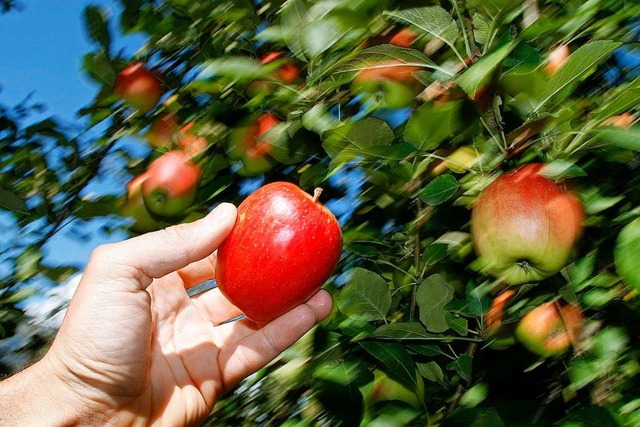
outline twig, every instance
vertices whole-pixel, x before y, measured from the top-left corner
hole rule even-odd
[[[461,382],[458,385],[452,401],[447,411],[446,416],[450,416],[454,412],[458,405],[460,400],[466,389],[466,385]],[[468,347],[466,354],[472,359],[473,359],[478,346],[478,342],[471,342]],[[470,379],[467,384],[471,382]]]

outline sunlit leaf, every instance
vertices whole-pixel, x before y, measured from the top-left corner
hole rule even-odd
[[[555,95],[558,95],[562,92],[566,97],[567,94],[564,89],[594,71],[599,64],[608,58],[611,53],[621,45],[619,42],[601,40],[603,41],[596,41],[585,44],[570,55],[568,60],[549,80],[541,96],[541,103],[534,109],[537,111],[553,98],[560,99]]]
[[[373,272],[360,268],[355,268],[350,273],[350,279],[344,287],[342,292],[338,301],[338,306],[343,313],[356,319],[369,321],[378,320],[383,320],[386,316],[391,304],[391,297],[389,286],[383,278]]]
[[[436,6],[426,7],[412,8],[385,12],[385,14],[393,19],[402,23],[411,25],[422,31],[435,37],[441,40],[455,50],[455,43],[458,36],[458,28],[455,22],[449,13],[441,7]]]

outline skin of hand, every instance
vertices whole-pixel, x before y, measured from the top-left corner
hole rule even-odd
[[[259,325],[247,319],[215,326],[241,313],[214,288],[191,298],[185,290],[214,277],[217,247],[222,243],[235,223],[236,211],[233,205],[224,203],[203,219],[97,248],[93,253],[57,336],[45,356],[29,368],[0,383],[0,425],[68,425],[73,424],[122,426],[131,425],[194,425],[205,419],[221,396],[241,380],[267,364],[329,314],[332,308],[332,300],[327,291],[321,290],[305,303],[267,324]]]

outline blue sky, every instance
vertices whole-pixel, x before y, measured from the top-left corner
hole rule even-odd
[[[8,106],[15,105],[31,95],[31,101],[44,104],[45,110],[42,115],[34,118],[56,117],[67,123],[77,124],[76,111],[90,103],[98,88],[81,72],[82,56],[91,51],[93,47],[83,29],[83,8],[90,4],[100,5],[111,17],[117,16],[117,3],[108,1],[68,0],[27,1],[22,0],[23,9],[0,16],[0,104]],[[90,253],[98,244],[125,238],[123,234],[107,236],[99,231],[100,223],[94,222],[84,230],[89,237],[88,241],[81,241],[63,230],[45,248],[45,259],[54,264],[71,263],[78,266],[85,265]],[[126,39],[115,39],[115,46],[133,52],[145,41],[138,37]]]

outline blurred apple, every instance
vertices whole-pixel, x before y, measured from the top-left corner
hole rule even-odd
[[[169,149],[173,146],[174,136],[179,126],[176,116],[170,113],[168,113],[161,116],[153,122],[149,130],[144,136],[152,148],[160,148]]]
[[[361,94],[383,107],[392,108],[402,108],[411,105],[421,90],[421,85],[415,78],[413,74],[421,69],[420,67],[408,65],[398,60],[392,60],[372,64],[358,73],[355,77],[351,85],[352,92],[356,94]]]
[[[484,273],[494,276],[509,285],[515,285],[544,279],[558,272],[565,264],[571,253],[574,244],[581,234],[584,212],[580,202],[575,196],[540,174],[543,164],[527,164],[501,176],[486,187],[474,204],[472,212],[471,227],[476,251],[480,257],[480,268]]]
[[[187,155],[180,151],[174,150],[164,154],[154,161],[148,168],[145,179],[142,184],[142,191],[145,204],[150,212],[157,215],[169,217],[181,214],[193,204],[201,174],[200,167],[191,161]]]
[[[405,47],[407,48],[411,46],[415,41],[418,37],[414,31],[408,28],[403,28],[395,33],[389,40],[389,44],[401,47]]]
[[[233,130],[229,138],[229,157],[239,162],[241,166],[237,173],[243,176],[256,176],[269,170],[277,163],[269,154],[272,149],[272,142],[264,138],[264,134],[275,126],[280,123],[279,119],[270,113],[265,113],[247,124],[243,126]]]
[[[142,194],[142,184],[147,177],[146,173],[137,176],[130,181],[127,186],[127,194],[126,199],[122,207],[121,211],[123,215],[131,218],[135,221],[131,227],[134,232],[142,233],[156,230],[161,228],[161,223],[150,214],[145,205]]]
[[[570,55],[570,50],[569,45],[563,44],[552,51],[549,55],[547,63],[545,66],[545,71],[548,76],[554,75],[568,60]]]
[[[583,316],[579,305],[568,305],[558,308],[558,303],[550,302],[537,307],[525,315],[520,321],[516,329],[516,338],[531,352],[542,357],[548,357],[560,355],[567,351],[572,343],[576,342],[579,338],[583,327]]]
[[[145,68],[143,63],[134,63],[123,69],[118,75],[114,84],[114,93],[129,105],[135,108],[142,113],[146,113],[155,107],[159,101],[162,94],[162,86],[160,81],[155,74]]]

